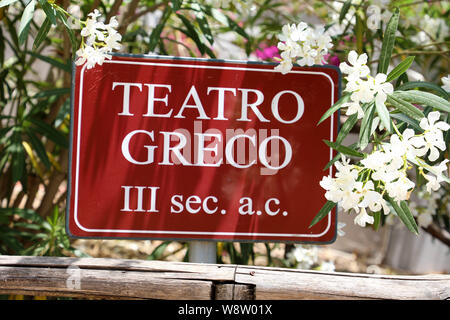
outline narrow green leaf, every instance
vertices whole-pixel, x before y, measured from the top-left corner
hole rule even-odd
[[[329,169],[333,164],[339,160],[340,160],[341,156],[341,153],[337,153],[337,154],[333,159],[329,161],[325,167],[324,166],[323,171],[325,171]]]
[[[421,133],[424,131],[420,126],[418,121],[413,119],[410,117],[402,113],[391,113],[391,118],[393,118],[401,121],[406,123],[410,126],[417,132]]]
[[[419,232],[418,227],[414,218],[408,206],[407,202],[403,200],[403,201],[400,202],[400,206],[403,211],[404,212],[409,223],[415,231],[416,234],[420,233]]]
[[[343,23],[342,22],[347,14],[352,2],[352,0],[347,0],[342,7],[339,17],[339,23]]]
[[[27,51],[27,53],[39,59],[52,65],[53,66],[70,73],[71,71],[71,66],[63,63],[58,60],[45,56],[39,54],[31,51]]]
[[[379,60],[378,69],[378,73],[382,73],[386,74],[388,69],[395,42],[396,34],[398,26],[399,18],[399,10],[400,9],[396,8],[387,25],[384,33],[382,46]]]
[[[414,81],[412,82],[408,82],[403,84],[397,88],[397,90],[404,91],[410,90],[412,89],[421,88],[435,91],[437,93],[443,98],[447,100],[449,100],[450,98],[450,94],[448,93],[443,89],[439,86],[433,83],[421,81]]]
[[[33,44],[33,48],[34,50],[38,48],[42,42],[46,39],[48,33],[51,27],[51,22],[49,18],[47,17],[44,21],[37,35]]]
[[[350,131],[354,126],[358,120],[357,115],[357,113],[351,115],[344,123],[340,129],[336,141],[337,144],[341,144]]]
[[[396,79],[409,69],[415,58],[415,56],[409,56],[394,68],[387,76],[387,77],[386,81],[389,82]]]
[[[155,27],[150,35],[149,45],[149,49],[150,51],[154,51],[157,45],[160,40],[160,36],[163,29],[167,21],[172,13],[172,10],[170,6],[166,6],[166,7],[163,14],[161,19],[158,25]]]
[[[450,103],[444,99],[431,93],[417,90],[410,90],[408,91],[394,91],[395,98],[399,98],[408,102],[415,103],[432,107],[445,112],[450,112]]]
[[[214,41],[214,37],[213,36],[209,25],[207,20],[205,16],[197,16],[196,20],[203,34],[210,44],[213,45]]]
[[[47,18],[51,21],[51,24],[56,25],[57,25],[56,18],[56,11],[52,5],[46,0],[38,0],[40,5],[45,13]]]
[[[395,107],[401,112],[410,117],[416,120],[420,120],[425,117],[422,111],[421,111],[416,107],[410,103],[398,97],[397,92],[395,92],[392,94],[387,96],[387,101]]]
[[[27,129],[26,133],[33,148],[40,159],[41,161],[47,169],[50,169],[51,165],[51,163],[48,157],[44,146],[40,139],[32,132],[28,131]]]
[[[337,144],[338,143],[331,142],[327,140],[323,140],[323,142],[333,149],[339,152],[350,156],[361,157],[361,158],[364,157],[364,154],[357,151],[353,149],[352,148]]]
[[[248,40],[250,40],[250,38],[244,29],[239,26],[234,20],[227,16],[226,16],[228,27],[233,31],[237,33]]]
[[[377,211],[379,212],[373,212],[373,214],[372,214],[374,218],[373,229],[376,231],[378,231],[381,221],[381,211]]]
[[[52,96],[57,96],[70,93],[70,88],[55,88],[57,89],[52,89],[39,92],[32,97],[34,98],[40,98]]]
[[[367,105],[363,106],[364,114],[364,116],[362,120],[361,125],[358,143],[361,150],[365,149],[369,143],[371,134],[372,134],[372,124],[373,126],[375,108],[374,103],[369,104],[371,105]]]
[[[0,8],[11,4],[19,0],[1,0],[0,3]]]
[[[199,50],[202,55],[205,53],[205,46],[203,42],[201,40],[195,28],[189,20],[181,14],[177,14],[177,17],[182,21],[184,25],[187,29],[186,31],[180,30],[182,31],[192,39],[196,44]]]
[[[404,210],[405,205],[403,200],[400,207],[398,204],[395,200],[390,197],[386,195],[387,199],[389,203],[397,214],[397,215],[400,219],[410,231],[417,235],[418,235],[418,228],[416,223],[409,210],[409,208],[406,213]]]
[[[78,46],[75,35],[73,31],[71,26],[70,26],[64,13],[58,10],[56,13],[57,18],[62,22],[65,27],[67,33],[69,37],[69,39],[71,43],[72,48],[72,52],[74,55],[78,48]]]
[[[319,121],[317,125],[318,125],[324,121],[329,117],[335,112],[341,108],[343,104],[349,101],[350,99],[351,94],[350,93],[346,93],[348,94],[343,95],[336,103],[325,112]]]
[[[35,0],[31,0],[25,8],[21,18],[18,35],[19,33],[19,44],[23,44],[25,41],[28,35],[30,27],[30,23],[33,17],[33,16],[35,9]]]
[[[25,119],[35,125],[35,130],[42,134],[57,144],[65,148],[69,147],[68,146],[68,138],[61,132],[55,128],[48,124],[40,120],[34,118],[28,117],[30,118]]]
[[[326,216],[327,216],[330,211],[336,206],[336,203],[335,203],[331,201],[327,201],[310,223],[309,228],[310,228],[316,224]]]
[[[375,102],[375,105],[377,112],[378,115],[385,128],[390,132],[392,132],[392,128],[391,124],[390,115],[388,110],[384,103],[379,103]]]

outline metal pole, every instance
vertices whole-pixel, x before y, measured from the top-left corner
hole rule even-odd
[[[202,263],[209,263],[213,264],[217,263],[216,258],[216,242],[200,241],[191,241],[189,244],[189,262]]]

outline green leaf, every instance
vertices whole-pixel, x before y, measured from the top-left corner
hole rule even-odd
[[[377,112],[378,115],[385,128],[390,132],[392,132],[392,128],[391,124],[390,115],[388,110],[384,103],[379,103],[375,102],[375,105]]]
[[[330,211],[336,206],[336,203],[335,203],[331,201],[327,201],[320,210],[310,223],[309,228],[310,228],[316,224],[326,216],[327,216]]]
[[[387,80],[385,81],[389,82],[396,79],[402,75],[403,73],[407,71],[413,62],[415,58],[415,56],[409,56],[399,64],[387,75]]]
[[[49,31],[51,27],[51,23],[47,16],[47,18],[44,21],[37,35],[33,44],[33,48],[35,51],[46,38]]]
[[[374,218],[373,229],[376,231],[378,231],[381,221],[381,211],[377,211],[379,212],[373,212],[372,214]]]
[[[344,123],[340,129],[336,141],[337,144],[341,144],[350,131],[354,126],[358,120],[357,116],[358,116],[356,112],[355,114],[351,115]]]
[[[349,93],[344,95],[336,102],[336,103],[325,112],[319,121],[317,125],[318,125],[324,121],[329,117],[335,112],[341,108],[343,104],[349,101],[350,99],[351,94]]]
[[[415,103],[432,107],[441,111],[450,112],[450,103],[444,99],[431,93],[417,90],[411,90],[407,91],[395,91],[394,93],[396,98],[399,98],[408,102]]]
[[[412,127],[415,131],[421,133],[425,131],[420,127],[420,126],[418,121],[413,119],[402,113],[391,113],[391,118],[393,118],[401,121],[406,123]]]
[[[339,23],[342,23],[352,3],[352,0],[347,0],[342,7],[339,17]]]
[[[235,21],[228,16],[226,16],[228,27],[233,31],[237,33],[248,40],[250,40],[250,38],[244,29],[239,26]]]
[[[78,46],[75,35],[73,31],[71,26],[68,24],[67,19],[64,13],[58,10],[56,13],[57,18],[62,22],[65,27],[66,31],[67,31],[72,48],[72,52],[73,54],[77,51],[78,47]]]
[[[154,51],[157,45],[160,40],[161,33],[167,21],[172,13],[172,10],[170,6],[166,6],[166,7],[163,14],[161,19],[158,25],[155,27],[150,35],[149,45],[149,49],[150,51]]]
[[[28,35],[30,27],[31,20],[32,20],[35,8],[35,0],[31,0],[25,8],[21,18],[18,35],[19,33],[19,44],[23,44],[25,41]]]
[[[363,106],[364,114],[361,124],[358,143],[361,150],[365,149],[369,143],[371,134],[372,134],[372,124],[373,126],[375,108],[374,103],[371,103],[371,104]]]
[[[196,44],[199,50],[202,55],[205,53],[205,46],[201,40],[195,28],[188,19],[181,14],[177,14],[177,17],[182,21],[184,25],[187,29],[186,31],[182,30],[181,31],[190,37]]]
[[[403,201],[400,202],[400,206],[402,210],[406,216],[406,218],[411,226],[415,231],[416,234],[420,233],[419,232],[418,227],[414,218],[408,206],[407,202],[403,200]]]
[[[387,25],[384,33],[382,46],[379,60],[378,69],[378,73],[382,73],[386,74],[388,69],[395,42],[396,34],[398,26],[399,18],[399,10],[400,9],[396,8]]]
[[[29,118],[25,119],[35,125],[35,130],[42,134],[57,144],[65,148],[68,148],[68,138],[61,132],[55,128],[48,124],[40,120],[34,118],[29,117]]]
[[[0,8],[11,4],[19,0],[1,0],[0,3]]]
[[[417,235],[418,235],[418,227],[414,219],[414,218],[408,208],[406,202],[402,201],[399,207],[398,203],[395,200],[390,197],[386,195],[387,199],[389,203],[397,214],[397,215],[400,219],[410,231]]]
[[[51,163],[48,157],[44,146],[40,139],[32,132],[28,131],[27,129],[26,133],[33,148],[43,164],[44,164],[47,169],[50,169],[51,165]]]
[[[213,45],[214,41],[214,38],[211,31],[207,20],[206,17],[202,16],[203,17],[197,16],[196,20],[203,34],[210,44]]]
[[[422,111],[421,111],[416,107],[410,103],[404,100],[399,97],[398,96],[397,91],[392,94],[387,96],[387,101],[395,107],[401,112],[410,117],[416,120],[420,120],[425,117]]]
[[[421,81],[412,81],[414,82],[409,82],[405,83],[397,88],[397,90],[404,91],[419,88],[421,88],[435,91],[436,92],[442,97],[447,100],[450,99],[450,94],[449,94],[443,89],[439,86],[433,83]]]
[[[357,151],[349,147],[344,146],[327,140],[323,140],[325,144],[326,144],[333,149],[339,152],[350,156],[361,157],[361,158],[364,157],[364,154]]]
[[[71,67],[69,64],[65,64],[55,59],[51,58],[47,56],[44,56],[34,52],[28,51],[27,52],[27,53],[39,59],[52,65],[53,66],[58,68],[69,73],[71,72]]]
[[[57,89],[52,89],[39,92],[32,97],[34,98],[40,98],[52,96],[57,96],[70,93],[70,88],[55,88]]]
[[[38,0],[40,5],[45,13],[47,18],[50,20],[53,25],[57,25],[56,18],[56,11],[52,5],[46,0]]]
[[[337,154],[333,159],[329,161],[325,167],[324,166],[323,171],[325,171],[329,169],[333,164],[339,160],[340,160],[341,156],[341,153],[337,153]]]

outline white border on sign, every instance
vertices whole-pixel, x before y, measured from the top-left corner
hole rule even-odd
[[[137,230],[115,229],[90,229],[82,226],[78,219],[78,197],[79,175],[80,150],[81,134],[82,105],[83,89],[83,77],[87,64],[85,64],[80,73],[80,82],[78,112],[77,135],[77,148],[76,161],[75,180],[74,203],[74,219],[77,227],[86,232],[123,233],[152,234],[189,235],[205,235],[228,236],[253,236],[278,237],[317,238],[322,236],[327,233],[331,226],[331,215],[327,215],[328,221],[326,229],[322,232],[318,234],[297,234],[275,233],[257,233],[235,232],[214,232],[192,231],[172,231],[150,230]],[[104,61],[104,63],[156,66],[192,68],[229,70],[280,73],[273,69],[263,69],[253,68],[199,65],[175,64],[168,63],[148,62],[109,60]],[[293,70],[289,73],[308,74],[314,74],[324,76],[330,81],[331,87],[331,106],[334,102],[335,88],[333,81],[329,75],[322,72]],[[333,141],[334,123],[334,113],[330,118],[330,141]],[[329,175],[332,176],[332,166],[329,169]],[[330,147],[330,162],[333,154]]]

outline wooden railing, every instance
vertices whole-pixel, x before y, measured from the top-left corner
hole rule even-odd
[[[95,258],[0,256],[0,294],[11,294],[111,299],[225,300],[328,299],[450,299],[450,275],[426,275],[422,276],[380,275],[310,271],[290,269],[235,265],[202,264],[174,262]]]

